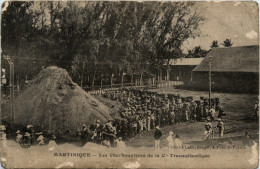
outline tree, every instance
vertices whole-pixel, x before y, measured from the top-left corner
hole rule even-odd
[[[218,42],[217,40],[214,40],[211,45],[210,47],[212,48],[210,49],[215,48],[219,47]]]
[[[48,62],[66,69],[77,83],[83,85],[85,80],[84,77],[91,77],[92,87],[94,87],[95,81],[101,80],[102,85],[107,79],[111,79],[110,82],[122,75],[126,73],[125,79],[134,81],[134,75],[138,75],[142,83],[144,73],[149,73],[159,74],[159,79],[162,79],[162,75],[165,65],[167,65],[167,80],[169,76],[170,67],[169,63],[170,59],[175,58],[182,57],[182,52],[181,47],[184,41],[192,37],[198,36],[199,32],[198,26],[202,23],[203,19],[199,14],[194,11],[194,2],[132,2],[128,1],[114,2],[97,1],[79,2],[62,2],[11,2],[6,11],[3,12],[2,37],[4,52],[9,53],[16,51],[15,55],[28,56],[34,57],[40,60],[48,60]],[[19,32],[17,37],[14,33]],[[104,62],[110,62],[106,65]],[[10,18],[14,18],[13,22]]]
[[[146,27],[151,30],[149,31],[151,39],[148,39],[153,41],[155,54],[155,62],[159,63],[159,66],[157,63],[157,68],[159,68],[160,74],[160,81],[162,78],[162,69],[166,63],[167,75],[167,80],[169,80],[170,65],[169,64],[171,59],[182,57],[182,51],[181,47],[184,41],[191,37],[196,37],[199,33],[198,27],[204,19],[197,13],[190,9],[194,7],[194,2],[165,2],[163,3],[159,2],[155,2],[158,4],[150,4],[153,12],[150,15]]]
[[[231,39],[227,39],[221,44],[225,47],[230,47],[234,44],[232,42],[231,44]]]

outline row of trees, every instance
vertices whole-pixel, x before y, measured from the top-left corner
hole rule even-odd
[[[234,44],[231,42],[231,39],[227,39],[224,41],[223,42],[221,45],[223,45],[225,47],[230,47]],[[218,41],[216,40],[214,40],[211,45],[210,47],[212,48],[210,49],[214,48],[219,47]]]
[[[138,76],[142,83],[144,74],[158,74],[161,81],[164,66],[169,74],[170,67],[169,63],[170,59],[184,56],[181,48],[183,42],[189,38],[194,38],[199,35],[199,25],[202,24],[204,19],[197,13],[193,2],[133,2],[128,1],[122,2],[108,2],[102,1],[96,2],[92,1],[80,2],[70,1],[66,2],[60,1],[33,2],[25,1],[10,1],[3,4],[6,8],[2,14],[2,49],[4,55],[10,55],[14,59],[16,76],[23,80],[30,74],[34,76],[43,66],[56,65],[68,70],[74,80],[80,84],[91,82],[92,88],[97,80],[106,83],[120,78],[123,82],[124,75],[128,75],[131,82]]]

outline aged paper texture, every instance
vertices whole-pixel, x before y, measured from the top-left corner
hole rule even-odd
[[[6,1],[2,3],[1,20],[1,163],[3,168],[224,168],[257,168],[259,156],[259,25],[258,4],[253,1],[230,1],[226,2],[214,1],[177,1],[24,1]]]

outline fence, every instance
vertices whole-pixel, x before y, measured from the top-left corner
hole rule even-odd
[[[160,88],[163,87],[170,87],[182,85],[184,84],[183,81],[163,81],[159,82],[155,85]]]
[[[123,87],[124,88],[155,88],[170,87],[182,85],[185,84],[181,81],[160,81],[162,82],[158,82],[153,85],[151,84],[146,84],[142,85],[134,83],[124,83],[122,87],[122,84],[113,84],[111,88],[111,85],[103,85],[101,89],[101,86],[96,86],[92,89],[89,87],[83,87],[83,89],[91,94],[96,95],[101,94],[108,91],[113,91],[118,90]]]

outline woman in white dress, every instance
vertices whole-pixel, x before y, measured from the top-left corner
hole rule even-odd
[[[167,138],[168,144],[168,148],[169,150],[174,147],[174,143],[173,136],[174,133],[171,131],[170,130],[169,135]]]

